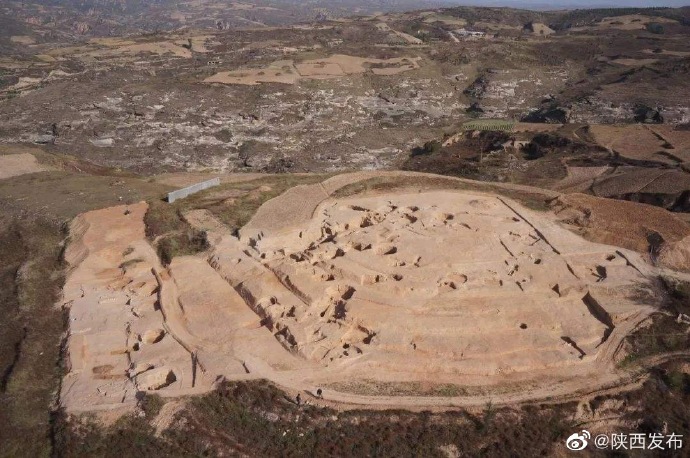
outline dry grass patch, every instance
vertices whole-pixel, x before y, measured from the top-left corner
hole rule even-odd
[[[319,182],[326,178],[326,175],[284,175],[274,175],[253,180],[227,183],[170,204],[157,200],[151,200],[145,219],[147,237],[155,243],[163,264],[169,264],[174,257],[204,251],[207,247],[206,234],[193,228],[186,220],[184,215],[193,210],[206,210],[218,219],[231,232],[235,232],[248,222],[260,206],[267,201],[283,193],[288,189],[300,184],[311,184]]]
[[[643,59],[623,58],[619,58],[612,61],[612,62],[620,65],[637,67],[651,65],[657,63],[659,59]]]
[[[622,30],[638,30],[645,29],[646,25],[653,22],[656,23],[676,23],[677,21],[671,19],[659,17],[652,17],[639,14],[628,15],[603,18],[597,26],[601,28],[610,28]]]
[[[38,163],[36,157],[29,153],[19,153],[0,156],[0,179],[3,179],[15,176],[51,170],[51,168]]]
[[[655,134],[653,130],[646,126],[641,124],[634,124],[630,125],[590,125],[589,131],[597,143],[628,158],[642,160],[661,160],[654,155],[659,151],[664,150],[667,146],[666,142]]]
[[[26,45],[31,45],[36,43],[35,39],[29,36],[11,36],[10,39],[11,42],[14,43]]]
[[[1,456],[51,456],[51,423],[50,408],[61,377],[60,359],[61,337],[66,325],[66,316],[61,309],[55,307],[63,281],[63,269],[60,244],[65,237],[59,225],[39,220],[24,220],[5,225],[0,218],[0,257],[3,261],[0,267],[0,312],[4,318],[0,321],[0,426]]]
[[[335,55],[322,59],[311,59],[296,63],[291,60],[282,60],[276,61],[263,68],[248,69],[220,72],[203,80],[207,83],[254,85],[262,83],[271,83],[294,84],[301,79],[328,79],[370,72],[377,75],[393,75],[420,68],[419,62],[420,58],[412,58],[408,57],[385,59],[366,58],[344,55]]]
[[[51,171],[13,177],[0,181],[0,202],[4,203],[4,214],[22,214],[39,215],[43,218],[63,222],[81,213],[98,208],[162,198],[170,188],[162,185],[130,177],[104,176],[85,175],[62,171]]]
[[[618,246],[643,253],[647,252],[649,248],[648,236],[652,232],[658,232],[666,242],[671,243],[677,242],[690,235],[690,225],[682,220],[672,213],[664,209],[648,205],[577,194],[562,195],[558,200],[553,202],[553,210],[561,217],[562,221],[585,238],[596,242]]]

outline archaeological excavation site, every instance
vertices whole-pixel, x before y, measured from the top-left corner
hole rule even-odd
[[[690,8],[680,0],[308,0],[0,0],[0,458],[341,457],[568,457],[580,445],[584,456],[686,457],[690,432]],[[636,452],[633,441],[660,435],[666,448]]]
[[[572,396],[621,384],[629,374],[619,369],[624,339],[659,306],[655,283],[659,270],[634,251],[589,241],[563,227],[554,213],[534,210],[509,197],[509,189],[495,192],[461,189],[453,179],[447,187],[358,191],[356,186],[372,178],[372,172],[340,175],[313,184],[296,186],[261,205],[248,223],[234,233],[207,209],[193,209],[181,215],[193,229],[206,234],[207,248],[198,254],[177,257],[164,266],[145,233],[146,202],[95,210],[79,215],[70,226],[71,241],[65,255],[69,268],[63,299],[69,306],[68,370],[63,381],[61,400],[70,411],[90,411],[137,404],[137,392],[152,392],[168,397],[209,392],[221,380],[266,379],[285,389],[329,402],[363,406],[480,406],[489,400],[506,403]],[[422,178],[421,174],[407,173],[402,177]]]

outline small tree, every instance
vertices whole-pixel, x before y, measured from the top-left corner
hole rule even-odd
[[[656,34],[664,34],[664,28],[662,24],[658,23],[650,23],[646,25],[646,30],[651,33]]]
[[[412,149],[411,155],[412,157],[421,155],[425,155],[434,154],[440,152],[442,146],[440,142],[436,140],[426,142],[422,147],[416,147]]]

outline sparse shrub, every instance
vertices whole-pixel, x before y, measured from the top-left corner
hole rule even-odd
[[[569,145],[569,140],[563,137],[547,133],[540,133],[535,136],[530,143],[523,148],[523,151],[527,160],[534,160],[543,157],[551,150],[555,148],[562,148]]]
[[[270,173],[286,173],[290,171],[295,165],[295,161],[289,157],[283,156],[274,156],[266,166],[262,170],[263,172]]]
[[[480,117],[484,112],[484,110],[480,107],[478,102],[474,102],[465,110],[469,117],[476,119]]]
[[[484,75],[481,75],[475,79],[471,85],[466,88],[462,93],[473,98],[480,98],[483,96],[487,89],[489,82],[488,78]]]
[[[205,455],[296,456],[442,456],[438,448],[452,443],[460,450],[472,450],[483,456],[549,456],[554,444],[563,439],[572,427],[569,420],[574,405],[517,409],[495,408],[490,405],[483,415],[476,416],[463,412],[432,413],[424,412],[355,410],[336,413],[331,409],[306,406],[298,407],[283,393],[266,381],[254,382],[221,382],[216,391],[192,400],[190,408],[182,414],[180,424],[186,425],[187,430],[167,431],[163,436],[179,450],[202,451]]]
[[[161,261],[165,265],[169,265],[175,257],[194,254],[207,250],[209,246],[206,231],[189,230],[184,233],[171,234],[162,238],[157,245],[157,252]]]
[[[224,128],[219,131],[213,134],[215,138],[225,143],[228,143],[233,140],[234,136],[229,128]]]
[[[145,261],[141,258],[137,258],[135,259],[131,259],[126,261],[117,266],[121,269],[126,269],[129,267]]]
[[[634,353],[630,353],[625,356],[618,364],[619,367],[624,368],[630,367],[632,365],[639,359],[639,355],[638,355]]]
[[[426,142],[423,146],[413,148],[411,155],[413,157],[424,155],[435,154],[441,151],[442,146],[440,142],[436,140]]]
[[[240,160],[241,158],[243,167],[250,167],[249,160],[253,152],[256,148],[259,142],[252,140],[248,140],[244,142],[239,146],[238,156]]]
[[[641,123],[656,124],[660,124],[664,122],[664,119],[660,111],[643,104],[636,104],[633,110],[635,122]]]
[[[646,26],[646,30],[651,33],[656,34],[664,34],[664,28],[662,24],[653,22],[652,23],[648,23]]]
[[[153,393],[149,393],[143,392],[144,393],[139,402],[139,406],[145,414],[146,418],[153,418],[158,415],[165,402],[161,396],[157,394]]]
[[[496,414],[496,412],[491,401],[489,401],[485,406],[482,416],[481,426],[480,428],[482,432],[487,433],[492,429],[493,424]]]
[[[662,288],[668,293],[668,302],[667,306],[672,309],[674,314],[683,313],[690,316],[690,282],[682,281],[667,277],[660,277],[660,281]]]
[[[464,50],[465,49],[460,49],[456,46],[440,45],[429,54],[432,60],[442,63],[446,63],[452,65],[464,65],[469,63],[470,59]]]
[[[146,235],[149,240],[153,240],[158,237],[171,232],[179,231],[184,229],[185,225],[175,207],[163,202],[155,201],[150,203],[144,218]]]
[[[154,201],[149,204],[149,208],[144,218],[146,235],[150,241],[156,240],[156,249],[162,263],[168,266],[174,257],[179,256],[193,254],[206,250],[209,246],[206,236],[206,232],[193,229],[183,218],[181,209],[176,206],[162,202]]]
[[[535,110],[521,118],[521,122],[540,123],[551,123],[566,124],[568,121],[568,113],[562,108],[556,106],[552,102],[551,106]]]
[[[686,374],[682,372],[673,370],[665,374],[665,377],[663,377],[664,382],[672,389],[676,391],[685,391],[687,392],[690,387],[690,377]]]

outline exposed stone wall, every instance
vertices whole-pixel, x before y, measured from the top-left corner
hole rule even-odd
[[[168,203],[171,203],[179,199],[184,198],[201,191],[207,189],[211,187],[220,185],[220,178],[214,178],[214,179],[195,184],[191,186],[178,190],[168,193]]]

